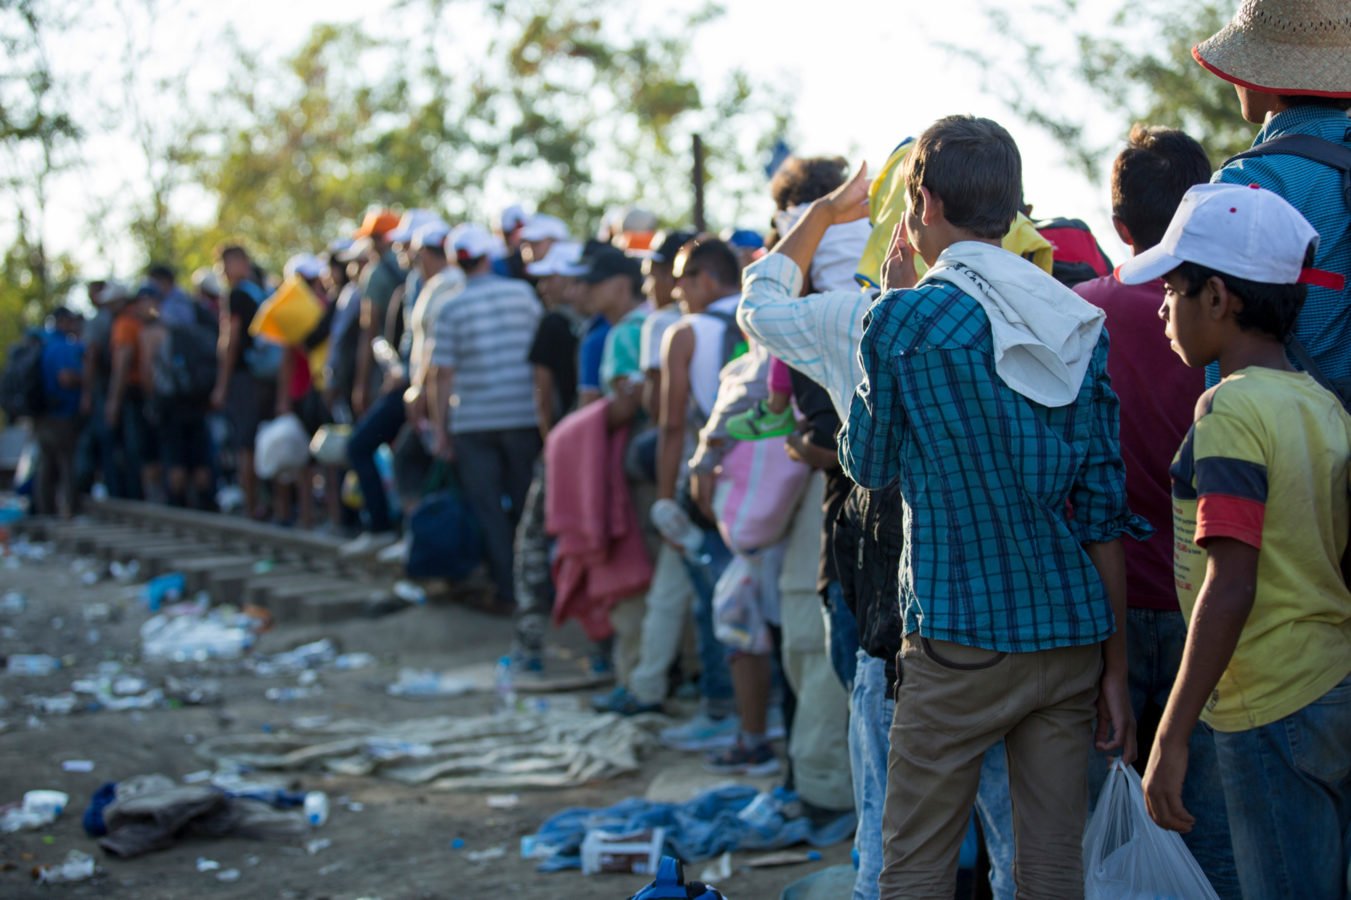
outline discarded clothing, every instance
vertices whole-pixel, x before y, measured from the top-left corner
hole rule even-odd
[[[805,842],[821,848],[850,838],[857,822],[852,811],[818,827],[802,814],[790,817],[797,806],[795,793],[779,787],[765,797],[744,819],[740,814],[761,796],[752,786],[730,785],[712,789],[683,804],[657,803],[634,797],[604,809],[575,808],[562,811],[545,821],[537,833],[522,839],[522,848],[531,848],[530,855],[543,858],[538,870],[548,872],[581,868],[580,848],[587,831],[598,829],[621,833],[638,832],[660,827],[666,831],[666,852],[688,862],[707,859],[729,851],[778,849]]]
[[[307,832],[308,826],[302,815],[277,811],[261,801],[235,798],[210,785],[177,785],[162,776],[146,776],[118,784],[115,789],[116,798],[101,808],[101,824],[96,806],[107,799],[108,784],[99,789],[86,817],[86,828],[94,835],[100,823],[106,834],[97,842],[108,853],[125,859],[172,847],[179,839],[192,836],[219,837],[230,835],[266,840],[297,838]]]
[[[259,770],[291,770],[318,768],[345,775],[375,775],[438,790],[494,790],[575,786],[639,770],[639,755],[654,744],[654,738],[634,719],[588,713],[552,711],[542,713],[516,712],[508,716],[426,718],[387,724],[347,720],[279,734],[226,735],[208,739],[197,750],[220,767],[244,766]]]

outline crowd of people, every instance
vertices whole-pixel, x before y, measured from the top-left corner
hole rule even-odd
[[[657,217],[635,210],[581,242],[554,216],[506,209],[493,231],[421,210],[377,210],[321,256],[295,255],[275,283],[235,244],[184,291],[167,265],[152,266],[140,286],[92,282],[93,320],[57,309],[43,338],[37,509],[68,517],[91,482],[109,494],[213,509],[236,483],[242,513],[290,524],[362,529],[343,552],[401,560],[419,538],[407,524],[428,496],[452,487],[481,536],[490,610],[515,617],[511,664],[518,679],[550,677],[549,626],[575,617],[595,646],[592,670],[615,678],[594,708],[623,716],[662,711],[674,692],[697,695],[699,713],[661,736],[722,774],[783,775],[814,821],[857,814],[855,897],[952,897],[959,849],[976,811],[997,898],[1083,896],[1082,844],[1090,802],[1114,758],[1140,766],[1150,816],[1182,837],[1220,898],[1345,898],[1351,873],[1351,389],[1351,164],[1351,20],[1336,0],[1246,0],[1232,24],[1193,51],[1199,64],[1237,87],[1237,113],[1261,127],[1252,149],[1215,170],[1200,143],[1177,129],[1135,126],[1111,169],[1112,224],[1133,255],[1115,271],[1081,222],[1029,219],[1015,141],[990,119],[948,116],[900,145],[873,179],[833,157],[789,158],[770,183],[775,212],[767,233],[656,229]],[[264,429],[290,415],[309,437],[343,434],[341,455],[260,467]],[[300,290],[315,313],[287,339],[260,325]],[[359,512],[343,502],[344,469],[358,482]]]

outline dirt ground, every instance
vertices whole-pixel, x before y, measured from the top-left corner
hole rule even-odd
[[[626,898],[648,879],[616,875],[585,877],[578,872],[542,874],[518,853],[520,837],[534,832],[545,818],[567,807],[607,805],[652,789],[690,795],[725,780],[701,773],[698,757],[662,750],[649,757],[637,774],[572,790],[521,792],[519,807],[490,810],[484,794],[434,792],[381,779],[305,773],[293,787],[325,790],[334,801],[330,821],[312,834],[332,844],[311,855],[300,840],[286,845],[235,838],[184,840],[169,850],[125,861],[109,857],[82,830],[80,816],[97,786],[139,774],[160,773],[177,779],[210,766],[193,748],[202,738],[224,733],[259,733],[308,715],[391,721],[439,715],[475,715],[491,711],[491,694],[427,700],[389,697],[383,690],[404,666],[445,670],[489,666],[509,645],[510,624],[452,604],[417,607],[376,620],[355,620],[324,626],[278,626],[261,637],[253,652],[274,653],[320,637],[333,638],[344,652],[365,651],[377,657],[378,665],[353,671],[326,671],[321,674],[322,695],[282,704],[265,698],[267,688],[295,685],[295,677],[262,678],[237,666],[206,664],[223,685],[222,704],[136,711],[102,711],[32,716],[26,696],[58,694],[108,660],[156,685],[168,674],[192,674],[200,665],[140,663],[138,629],[150,614],[128,586],[107,580],[85,587],[72,557],[55,556],[0,565],[0,594],[14,590],[27,596],[27,608],[18,614],[0,612],[0,654],[47,653],[63,658],[63,669],[49,676],[0,675],[0,805],[19,800],[27,789],[52,788],[71,794],[70,809],[46,829],[0,835],[0,896],[13,898],[44,896],[170,898],[190,897],[371,898]],[[822,862],[765,870],[740,869],[719,885],[729,898],[776,898],[784,886],[823,866],[849,862],[849,846],[844,844],[824,850]],[[36,864],[58,863],[74,848],[94,855],[102,872],[94,880],[38,887],[29,873]],[[221,882],[216,871],[198,872],[199,857],[240,872],[237,882]],[[579,632],[565,628],[556,638],[564,653],[585,647]],[[468,853],[498,847],[507,849],[500,859],[474,863]],[[107,603],[112,619],[88,622],[86,610]],[[92,773],[64,772],[66,760],[91,760]],[[339,797],[362,807],[353,812]]]

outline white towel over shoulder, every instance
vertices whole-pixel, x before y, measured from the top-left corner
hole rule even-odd
[[[941,280],[955,285],[978,301],[991,321],[996,373],[1011,389],[1046,407],[1062,407],[1074,401],[1079,393],[1106,316],[1103,311],[1084,300],[1034,264],[1002,248],[979,242],[963,241],[946,248],[921,281]]]

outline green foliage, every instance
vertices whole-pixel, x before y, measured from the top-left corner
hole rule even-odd
[[[955,46],[952,51],[983,69],[987,86],[1028,122],[1046,131],[1062,146],[1070,162],[1091,178],[1100,177],[1102,163],[1114,155],[1134,122],[1184,129],[1203,144],[1215,163],[1250,146],[1255,129],[1241,118],[1233,86],[1203,69],[1192,59],[1191,48],[1220,29],[1229,20],[1237,0],[1196,0],[1181,15],[1174,0],[1120,0],[1111,15],[1094,21],[1080,0],[1051,0],[1013,12],[992,5],[984,10],[990,30],[1013,48],[1014,60],[991,57],[984,48]],[[1092,142],[1086,132],[1086,114],[1101,111],[1119,122],[1120,138],[1104,145]],[[1074,102],[1080,88],[1086,89],[1093,110]],[[1068,59],[1060,50],[1071,48]]]

